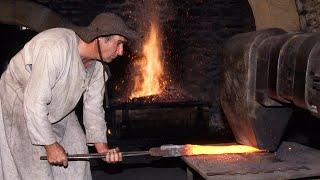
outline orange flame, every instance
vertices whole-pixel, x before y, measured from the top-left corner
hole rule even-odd
[[[161,51],[160,38],[158,33],[158,29],[157,24],[151,23],[150,32],[148,37],[143,46],[143,52],[144,58],[141,59],[135,62],[134,66],[141,74],[140,76],[136,76],[134,80],[134,89],[130,97],[130,99],[137,97],[148,96],[162,93],[162,88],[160,84],[161,79],[163,74],[163,65],[161,61]]]
[[[258,152],[262,152],[264,151],[250,146],[242,145],[234,145],[210,146],[192,145],[186,145],[185,150],[185,155],[194,155],[213,154],[223,154],[242,153],[249,153]]]

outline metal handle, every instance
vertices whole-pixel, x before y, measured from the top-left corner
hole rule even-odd
[[[88,154],[77,154],[67,155],[67,159],[70,160],[86,160],[90,159],[105,158],[107,154],[105,153],[92,153]],[[122,152],[122,157],[142,156],[149,155],[150,155],[149,151],[132,151],[130,152]],[[41,155],[40,160],[47,160],[47,156],[42,156]]]

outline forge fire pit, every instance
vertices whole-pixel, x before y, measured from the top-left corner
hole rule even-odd
[[[169,104],[167,105],[179,103],[178,104],[189,102],[201,102],[191,94],[186,91],[182,88],[178,86],[170,85],[172,86],[165,87],[163,91],[159,94],[130,98],[127,97],[129,96],[116,97],[112,99],[110,103],[112,107],[122,106],[126,104],[132,104],[135,106],[141,104],[145,105],[160,104]],[[204,104],[208,104],[210,102],[204,102]]]
[[[179,113],[179,109],[188,109],[190,112],[190,109],[194,109],[195,119],[200,121],[196,123],[200,123],[201,117],[205,108],[209,109],[212,103],[209,102],[201,101],[194,98],[186,92],[185,92],[180,89],[172,88],[168,88],[160,94],[156,95],[142,97],[129,99],[123,98],[117,98],[110,100],[110,105],[107,112],[108,117],[109,121],[109,126],[113,131],[113,135],[117,136],[121,136],[121,131],[125,131],[131,128],[131,122],[130,111],[144,110],[156,110],[161,111],[165,114],[167,109],[173,111],[176,109],[176,113]],[[119,111],[121,115],[121,119],[117,118],[117,112],[119,115]]]
[[[258,153],[236,154],[210,155],[186,156],[182,158],[188,165],[187,174],[188,180],[199,179],[199,176],[207,180],[222,179],[235,179],[239,180],[244,179],[244,180],[251,179],[287,179],[313,177],[320,177],[320,151],[318,150],[295,143],[289,142],[283,142],[279,148],[275,153]]]

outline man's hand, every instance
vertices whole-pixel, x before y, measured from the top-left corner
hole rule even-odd
[[[67,155],[64,149],[59,143],[55,142],[54,144],[49,145],[45,145],[45,150],[46,148],[48,162],[53,165],[60,165],[58,166],[64,165],[62,166],[67,167],[68,165]]]
[[[96,142],[95,147],[98,153],[105,153],[107,157],[102,159],[108,163],[116,163],[122,161],[122,155],[119,149],[120,148],[109,149],[107,144],[105,143],[97,143]]]

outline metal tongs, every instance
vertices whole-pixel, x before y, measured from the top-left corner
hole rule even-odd
[[[149,155],[147,156],[152,156],[171,157],[177,157],[182,155],[181,151],[183,146],[181,145],[162,145],[164,146],[151,148],[147,151],[138,151],[120,152],[122,153],[122,157],[144,156]],[[101,158],[105,158],[107,154],[105,153],[91,153],[87,154],[77,154],[67,155],[67,159],[70,160],[85,160]],[[47,156],[42,156],[41,155],[40,160],[47,160]]]
[[[86,160],[100,158],[105,158],[107,154],[108,153],[91,153],[87,154],[77,154],[67,155],[67,159],[70,160]],[[148,155],[150,154],[149,151],[133,151],[131,152],[122,152],[122,157],[140,156]],[[40,160],[47,160],[47,156],[42,156],[41,155]]]

